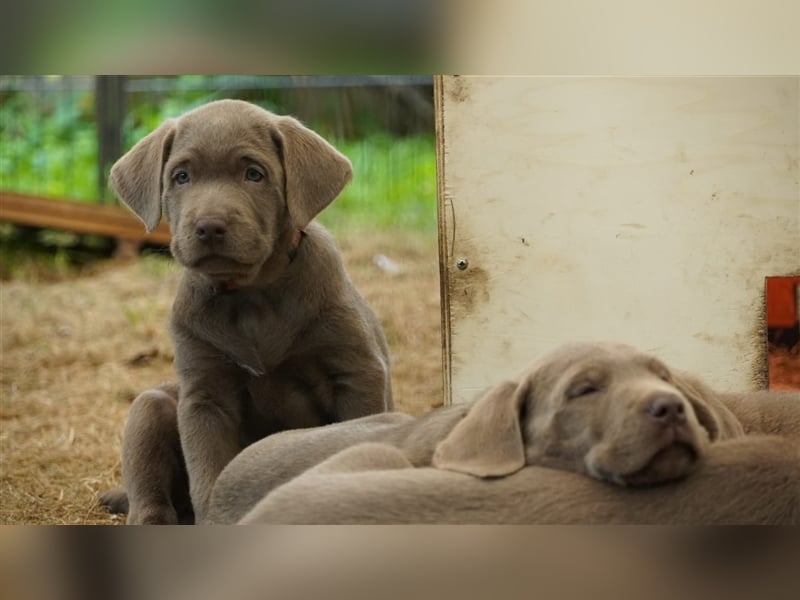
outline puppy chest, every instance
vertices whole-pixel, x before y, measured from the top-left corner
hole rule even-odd
[[[230,295],[223,294],[214,304],[209,312],[215,313],[229,328],[232,333],[241,338],[250,340],[254,343],[259,342],[274,336],[277,330],[281,329],[281,323],[286,323],[290,316],[284,303],[278,299],[263,294],[240,291]]]
[[[209,312],[219,321],[222,334],[217,345],[222,350],[239,347],[247,348],[249,353],[259,356],[261,366],[273,369],[286,360],[290,356],[298,353],[298,346],[302,341],[298,333],[304,328],[296,316],[296,304],[284,298],[275,298],[257,293],[251,294],[239,293],[227,298],[220,298]]]
[[[336,414],[335,409],[334,386],[331,378],[321,369],[312,363],[305,368],[298,368],[292,365],[280,365],[265,376],[248,378],[243,405],[243,420],[246,429],[250,429],[259,437],[281,430],[314,427],[333,422]]]

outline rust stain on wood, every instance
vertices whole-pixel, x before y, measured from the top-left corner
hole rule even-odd
[[[464,271],[453,273],[451,280],[452,284],[450,294],[451,317],[462,318],[475,312],[477,307],[488,302],[490,298],[488,289],[489,275],[483,268],[471,266]]]
[[[460,76],[454,76],[449,78],[447,87],[448,97],[452,102],[459,103],[463,103],[470,98],[469,85],[464,77]]]
[[[490,274],[484,267],[483,258],[490,255],[472,242],[470,237],[465,236],[454,243],[458,255],[451,257],[448,266],[449,273],[448,278],[450,286],[448,291],[451,323],[453,319],[463,319],[475,313],[478,308],[489,302],[490,298]],[[457,263],[460,258],[466,259],[468,263],[467,269],[462,270],[458,268]]]

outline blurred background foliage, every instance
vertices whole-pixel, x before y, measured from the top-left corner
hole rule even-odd
[[[436,236],[436,171],[432,76],[268,76],[184,75],[151,77],[31,76],[0,76],[0,190],[89,203],[117,203],[106,182],[112,162],[163,121],[205,103],[222,98],[236,98],[252,102],[276,113],[293,115],[323,136],[353,161],[354,180],[318,219],[338,236],[356,235],[371,231],[392,231],[404,235],[414,233],[430,239]],[[117,241],[105,237],[0,222],[0,280],[26,275],[59,279],[77,268],[114,253]],[[144,248],[145,252],[167,253],[164,248]]]
[[[318,219],[336,233],[380,229],[395,229],[436,235],[436,180],[432,77],[420,76],[189,76],[121,77],[121,96],[110,101],[117,103],[118,121],[110,125],[119,129],[119,155],[165,120],[209,101],[227,97],[248,100],[278,114],[291,114],[325,137],[352,160],[355,178],[336,201]],[[102,78],[83,76],[0,76],[0,190],[93,203],[116,201],[107,187],[107,173],[110,163],[100,166],[102,130],[107,132],[109,126],[98,96]],[[19,251],[45,245],[59,265],[68,263],[63,249],[107,247],[111,241],[63,232],[37,230],[0,223],[0,256],[5,264],[3,276],[8,277],[9,262],[20,261]]]

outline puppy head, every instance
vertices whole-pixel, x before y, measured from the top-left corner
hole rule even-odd
[[[163,213],[169,223],[173,238],[171,248],[175,257],[183,266],[204,274],[213,280],[232,280],[243,285],[253,280],[267,260],[279,249],[285,251],[297,231],[302,229],[339,194],[353,176],[349,161],[318,135],[290,117],[277,116],[249,103],[233,100],[222,100],[204,105],[176,119],[168,120],[139,142],[111,168],[110,185],[120,199],[138,215],[150,232],[157,226]]]
[[[719,424],[706,396],[712,393],[704,387],[686,385],[681,374],[675,373],[657,359],[625,345],[608,343],[568,344],[537,360],[517,382],[506,382],[497,386],[477,402],[436,450],[433,463],[437,467],[484,476],[504,476],[528,463],[575,471],[623,485],[642,485],[662,482],[686,476],[702,457],[708,443],[719,432]]]

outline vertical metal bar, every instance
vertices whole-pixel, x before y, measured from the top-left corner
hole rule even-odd
[[[125,82],[126,76],[108,75],[96,77],[95,90],[95,102],[97,125],[98,147],[98,197],[102,203],[113,202],[113,197],[107,185],[107,177],[112,164],[123,154],[122,127],[126,109]]]

